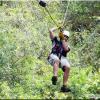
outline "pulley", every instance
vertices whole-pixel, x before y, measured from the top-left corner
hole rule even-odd
[[[46,2],[43,0],[39,0],[39,4],[43,7],[46,7]]]

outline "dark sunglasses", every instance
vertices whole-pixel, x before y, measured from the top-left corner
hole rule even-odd
[[[68,36],[64,35],[65,38],[70,38]]]

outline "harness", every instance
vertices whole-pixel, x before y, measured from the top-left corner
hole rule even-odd
[[[66,53],[68,52],[64,52],[64,50],[62,46],[62,42],[57,39],[57,37],[55,37],[52,41],[53,45],[51,53],[56,54],[59,58],[60,60],[61,58],[61,56],[65,56],[66,58]]]

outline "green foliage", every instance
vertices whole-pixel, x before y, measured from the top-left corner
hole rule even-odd
[[[72,91],[75,97],[80,99],[85,98],[85,99],[90,98],[91,98],[91,95],[94,94],[95,94],[95,95],[99,93],[95,92],[100,89],[97,87],[100,87],[99,84],[100,80],[99,79],[99,73],[92,74],[92,69],[91,71],[92,67],[90,66],[87,68],[80,68],[80,67],[78,68],[74,68],[74,72],[73,69],[71,73],[72,73],[72,78],[71,76],[70,81],[69,83],[72,89]],[[92,86],[94,87],[91,87]]]
[[[12,91],[8,85],[7,81],[3,81],[5,82],[0,82],[0,98],[5,99],[6,98],[10,99],[11,97],[11,91]]]
[[[48,9],[51,14],[56,22],[62,22],[66,9],[66,5],[68,5],[66,23],[67,24],[66,28],[71,30],[70,42],[71,46],[71,51],[68,56],[70,60],[72,66],[68,84],[72,91],[71,93],[61,93],[60,88],[62,84],[62,76],[63,72],[59,69],[58,76],[58,82],[56,86],[51,85],[51,78],[53,74],[52,72],[52,68],[47,62],[47,57],[50,51],[51,47],[51,42],[49,38],[48,28],[55,26],[45,10],[38,5],[37,1],[1,1],[0,10],[0,99],[90,99],[93,93],[95,99],[99,98],[100,88],[100,81],[99,77],[100,71],[99,64],[100,66],[100,32],[99,17],[98,13],[99,9],[99,3],[95,1],[90,3],[89,1],[85,2],[72,1],[68,4],[68,0],[63,3],[62,1],[47,1],[48,5]]]

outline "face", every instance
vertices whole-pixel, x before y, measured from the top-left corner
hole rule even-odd
[[[67,41],[69,37],[65,35],[64,36],[65,41]]]

